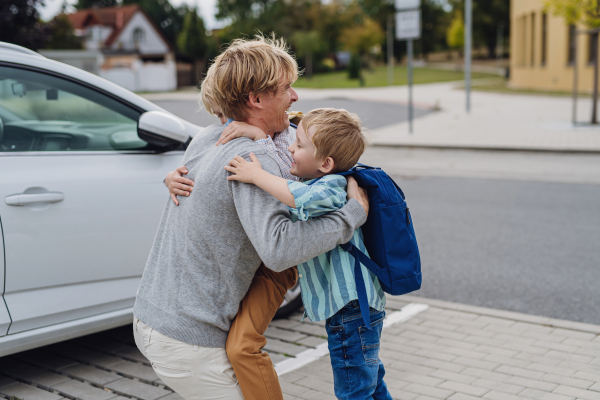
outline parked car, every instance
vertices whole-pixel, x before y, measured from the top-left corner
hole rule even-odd
[[[167,173],[179,166],[188,143],[201,128],[177,117],[145,99],[90,73],[46,58],[22,47],[0,42],[0,199],[0,256],[0,295],[0,356],[131,323],[135,295],[165,203],[170,200],[162,182]],[[290,313],[300,306],[299,287],[289,292],[280,314]]]

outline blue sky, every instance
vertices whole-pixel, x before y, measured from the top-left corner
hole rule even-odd
[[[177,6],[183,3],[187,3],[193,6],[199,6],[201,16],[202,16],[205,22],[207,29],[211,29],[221,27],[223,23],[220,23],[213,17],[216,12],[216,0],[170,0],[171,4]],[[45,7],[40,7],[39,9],[42,19],[49,20],[59,12],[63,0],[45,0]],[[67,0],[68,5],[76,3],[76,0]]]

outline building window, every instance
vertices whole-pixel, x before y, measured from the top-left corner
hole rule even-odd
[[[134,44],[138,45],[144,43],[145,39],[145,34],[144,30],[140,28],[136,28],[133,32],[133,40]]]
[[[525,66],[526,64],[527,38],[526,40],[527,34],[526,26],[527,24],[527,19],[525,15],[517,19],[518,37],[521,39],[517,41],[517,63],[521,66]]]
[[[533,66],[535,65],[535,35],[535,13],[531,13],[531,46],[530,53],[531,51],[530,58],[530,65]]]
[[[593,34],[589,34],[588,39],[589,48],[588,49],[588,63],[592,64],[595,63],[598,52],[598,34],[591,33]]]
[[[569,65],[573,65],[575,63],[576,41],[577,36],[576,31],[576,26],[574,25],[569,25],[568,32],[568,60],[567,60]]]
[[[542,66],[546,65],[547,59],[547,37],[548,31],[547,22],[548,24],[547,18],[547,14],[543,12],[542,17],[542,30],[541,35],[542,33],[541,42],[541,64]]]

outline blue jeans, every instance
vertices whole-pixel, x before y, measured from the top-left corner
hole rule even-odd
[[[383,364],[379,358],[380,339],[385,313],[371,308],[370,313],[372,330],[366,330],[359,306],[355,299],[326,321],[326,328],[328,335],[328,343],[334,378],[335,396],[341,400],[393,400],[383,379],[385,372]]]

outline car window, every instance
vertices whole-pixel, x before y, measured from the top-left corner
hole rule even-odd
[[[137,134],[137,122],[141,113],[113,98],[80,84],[51,75],[25,69],[0,66],[0,152],[63,151],[94,151],[139,150],[148,149],[148,143],[140,139]]]

